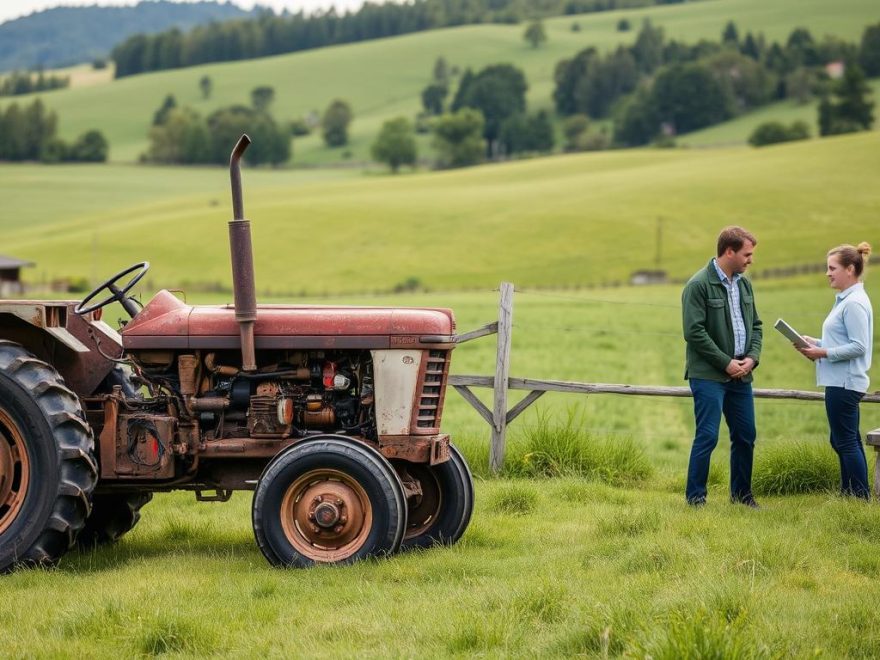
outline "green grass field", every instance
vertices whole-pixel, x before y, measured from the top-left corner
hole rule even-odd
[[[436,57],[443,55],[452,66],[479,68],[493,63],[510,62],[524,69],[529,83],[530,108],[551,107],[555,63],[590,45],[605,50],[633,40],[643,17],[663,26],[668,37],[692,41],[702,38],[717,39],[728,20],[735,19],[741,33],[762,31],[768,39],[784,40],[793,28],[804,25],[818,37],[828,33],[857,42],[865,26],[880,19],[874,0],[789,0],[770,3],[760,0],[716,0],[621,12],[607,12],[546,20],[549,41],[542,49],[531,49],[522,38],[523,26],[482,25],[453,28],[257,60],[202,66],[123,79],[106,85],[76,88],[41,95],[48,106],[59,113],[61,136],[70,139],[94,127],[103,131],[111,145],[110,159],[119,162],[134,162],[147,147],[147,132],[154,112],[169,92],[180,102],[204,113],[235,103],[248,103],[251,89],[259,85],[270,85],[277,89],[273,112],[280,119],[292,119],[314,110],[321,112],[336,97],[348,99],[355,113],[348,150],[353,161],[370,161],[369,148],[383,121],[396,116],[414,116],[420,108],[419,93],[428,81]],[[343,163],[345,149],[326,149],[317,135],[295,141],[294,164],[330,164]],[[206,74],[213,79],[212,99],[202,100],[197,82]],[[624,33],[616,31],[617,21],[626,15],[637,29]],[[575,21],[582,27],[578,33],[570,29]]]
[[[726,504],[727,453],[723,437],[714,458],[708,507],[689,510],[681,494],[692,428],[688,400],[610,396],[547,395],[510,427],[507,473],[518,475],[529,460],[531,436],[557,432],[574,405],[578,446],[605,448],[596,472],[553,479],[486,478],[487,428],[478,415],[450,390],[444,424],[468,456],[477,477],[477,504],[472,524],[458,546],[395,556],[348,567],[285,571],[267,567],[250,531],[250,495],[239,492],[227,506],[196,503],[190,494],[159,495],[144,509],[142,523],[115,547],[67,555],[57,570],[22,571],[0,579],[0,597],[7,606],[0,628],[3,657],[447,657],[617,657],[690,658],[871,657],[880,642],[872,616],[880,601],[873,587],[880,564],[880,509],[823,492],[783,496],[760,495],[764,509],[757,512]],[[597,292],[525,291],[515,294],[512,375],[587,381],[681,384],[683,345],[678,332],[677,286]],[[833,483],[836,473],[820,403],[758,400],[757,477],[776,455],[819,472]],[[832,299],[820,280],[785,286],[758,283],[755,296],[765,321],[783,315],[806,332],[819,325]],[[768,328],[756,386],[812,389],[812,366]],[[454,306],[462,330],[490,321],[497,311],[495,292],[392,297],[395,304]],[[491,373],[494,349],[491,337],[458,347],[453,362],[456,373]],[[880,405],[862,404],[863,430],[880,426]],[[346,298],[352,304],[390,301]]]
[[[488,474],[488,426],[451,388],[442,424],[467,457],[476,478],[476,511],[459,545],[341,567],[286,572],[268,567],[252,538],[249,493],[238,493],[228,505],[197,504],[189,493],[157,494],[137,528],[114,547],[68,554],[57,569],[22,571],[0,578],[0,657],[575,657],[704,658],[873,657],[880,645],[874,614],[880,603],[874,584],[880,567],[880,507],[841,499],[834,493],[838,472],[821,403],[758,400],[755,487],[764,509],[756,512],[727,504],[728,452],[724,436],[714,454],[708,506],[691,511],[682,498],[693,425],[690,399],[548,394],[511,424],[502,476]],[[872,133],[765,148],[638,150],[554,157],[447,172],[387,176],[352,168],[243,170],[246,215],[253,223],[257,284],[261,299],[453,307],[462,332],[496,320],[498,282],[516,282],[511,376],[593,382],[684,386],[678,287],[593,287],[656,265],[658,217],[664,230],[659,263],[675,278],[687,277],[709,259],[719,227],[735,222],[749,227],[760,237],[753,270],[820,261],[835,243],[867,240],[880,250],[876,172],[880,171],[880,133]],[[528,71],[532,106],[548,104],[554,63],[589,43],[610,48],[621,40],[615,12],[548,20],[548,48],[532,52],[521,40],[522,26],[476,26],[261,60],[151,75],[44,96],[60,113],[67,137],[99,122],[110,137],[116,163],[99,166],[0,165],[0,252],[38,263],[24,274],[32,284],[67,277],[97,281],[144,258],[154,265],[140,289],[145,300],[159,287],[190,287],[189,302],[227,302],[232,296],[192,291],[231,283],[226,224],[231,215],[226,169],[134,167],[152,111],[167,91],[203,109],[245,100],[249,89],[263,82],[277,86],[277,114],[291,117],[345,94],[355,105],[353,159],[361,160],[382,119],[416,111],[416,96],[438,54],[463,67],[512,59]],[[676,38],[717,37],[726,21],[782,39],[797,24],[856,40],[865,23],[878,21],[874,2],[716,0],[626,13],[631,17],[650,16]],[[834,296],[820,274],[781,280],[755,279],[757,307],[767,326],[755,387],[815,390],[813,367],[769,326],[780,316],[807,334],[817,334]],[[493,374],[495,346],[490,336],[461,346],[453,353],[454,374]],[[694,145],[736,142],[753,118],[695,135]],[[311,138],[297,143],[295,162],[330,163],[341,159]],[[880,427],[880,404],[862,404],[862,431]],[[206,73],[214,77],[215,99],[198,102],[197,80]],[[379,294],[415,277],[432,292]],[[868,269],[866,289],[878,301],[877,274]],[[787,108],[772,108],[768,116],[790,118]],[[873,390],[880,386],[880,368],[874,363]]]
[[[759,259],[762,268],[823,261],[826,249],[843,241],[879,244],[875,174],[880,168],[880,136],[877,132],[760,149],[688,150],[632,150],[554,157],[440,173],[364,177],[334,170],[298,171],[244,170],[246,216],[253,221],[257,284],[259,291],[300,295],[386,291],[412,277],[436,291],[496,286],[503,279],[524,286],[572,286],[627,280],[633,271],[655,267],[658,217],[662,219],[661,265],[674,277],[689,277],[695,260],[702,260],[722,225],[740,223],[760,236]],[[230,285],[226,223],[231,216],[225,169],[139,168],[132,166],[74,166],[52,167],[2,165],[0,169],[0,193],[5,201],[2,252],[35,261],[38,267],[24,271],[29,281],[48,281],[61,277],[87,277],[94,283],[136,261],[151,261],[150,287]]]

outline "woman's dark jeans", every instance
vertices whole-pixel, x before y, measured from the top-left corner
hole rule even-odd
[[[825,387],[825,404],[830,430],[830,442],[839,459],[841,471],[841,492],[845,495],[850,495],[870,500],[870,491],[868,483],[867,463],[859,431],[859,403],[865,394],[839,387]]]

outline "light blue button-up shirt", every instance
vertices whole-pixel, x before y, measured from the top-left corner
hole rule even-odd
[[[859,282],[836,295],[834,305],[823,324],[820,346],[827,350],[827,358],[816,360],[817,385],[825,387],[839,387],[860,392],[867,392],[869,385],[868,371],[871,367],[873,336],[873,317],[871,303],[864,289],[864,284]]]
[[[734,337],[734,353],[735,357],[742,357],[745,353],[746,330],[742,314],[738,282],[742,275],[738,273],[734,275],[732,279],[728,277],[718,264],[715,258],[712,262],[721,281],[727,290],[729,307]]]

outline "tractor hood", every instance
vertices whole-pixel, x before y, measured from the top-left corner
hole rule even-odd
[[[355,348],[373,349],[421,346],[439,348],[438,344],[451,346],[454,342],[455,323],[452,311],[448,309],[295,305],[259,305],[254,330],[256,349]],[[125,349],[214,349],[237,348],[241,345],[234,305],[206,306],[191,306],[181,301],[166,290],[162,290],[121,331]]]

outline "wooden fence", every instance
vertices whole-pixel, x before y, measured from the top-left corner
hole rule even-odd
[[[510,378],[509,373],[512,330],[514,284],[501,283],[498,320],[473,331],[457,336],[457,343],[462,343],[493,334],[497,335],[495,376],[463,375],[450,375],[449,382],[491,427],[490,470],[496,474],[503,465],[507,426],[518,416],[546,392],[563,392],[579,394],[605,394],[649,396],[692,397],[690,387],[656,386],[573,382],[524,378]],[[753,389],[755,398],[824,401],[823,392],[777,389]],[[492,411],[471,391],[470,387],[485,387],[494,390]],[[508,390],[525,390],[530,393],[508,411]],[[867,444],[874,446],[880,459],[880,428],[868,434]],[[875,495],[880,498],[880,460],[875,465]],[[880,403],[880,393],[865,395],[862,401],[868,403]],[[496,387],[497,382],[507,386]]]

